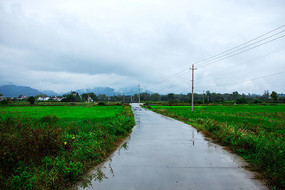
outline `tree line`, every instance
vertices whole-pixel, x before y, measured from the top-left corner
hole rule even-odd
[[[194,103],[197,104],[222,103],[225,102],[241,104],[254,103],[263,103],[270,102],[281,103],[285,103],[285,95],[276,93],[278,92],[272,91],[271,93],[266,89],[262,95],[256,94],[241,94],[236,91],[231,93],[218,93],[207,91],[204,94],[194,93]],[[80,94],[74,91],[68,94],[63,95],[61,101],[64,102],[120,102],[124,103],[139,102],[139,94],[134,94],[133,96],[127,95],[117,95],[109,96],[102,94],[97,95],[94,93],[88,93]],[[171,93],[167,94],[151,93],[140,93],[140,101],[143,102],[157,102],[157,101],[174,103],[176,102],[191,103],[191,99],[192,95],[191,93],[185,94],[179,94]],[[9,99],[5,99],[1,101],[0,100],[0,104],[8,104]],[[35,99],[29,96],[28,101],[34,105]]]
[[[215,103],[224,102],[232,102],[240,104],[251,103],[274,102],[281,102],[279,103],[285,102],[285,95],[279,97],[278,93],[274,91],[270,92],[266,89],[262,95],[254,94],[241,94],[236,91],[231,93],[218,93],[207,91],[203,94],[194,93],[195,100],[194,103],[201,104]],[[70,94],[66,94],[62,100],[64,102],[73,102],[88,101],[88,99],[93,101],[112,102],[123,102],[125,103],[138,102],[139,98],[139,94],[134,94],[133,96],[127,95],[119,95],[107,96],[104,94],[97,95],[93,93],[87,93],[80,95],[76,92],[71,92]],[[180,102],[191,103],[191,99],[192,93],[184,94],[178,94],[172,93],[166,94],[152,93],[154,94],[146,93],[140,93],[140,102],[157,101]]]

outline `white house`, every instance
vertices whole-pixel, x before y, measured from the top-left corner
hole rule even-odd
[[[5,100],[6,100],[6,97],[2,96],[0,96],[0,101]]]
[[[38,97],[37,100],[40,101],[46,101],[50,99],[49,97]]]

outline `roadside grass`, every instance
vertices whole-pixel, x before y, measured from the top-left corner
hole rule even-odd
[[[196,106],[193,113],[191,113],[191,106],[145,106],[146,108],[167,116],[183,121],[192,125],[207,136],[220,143],[229,146],[232,150],[240,155],[251,164],[251,169],[259,171],[267,181],[267,182],[271,188],[278,188],[282,189],[285,188],[285,105],[267,106],[256,106],[237,105],[233,106]]]
[[[80,177],[84,173],[90,168],[104,161],[130,133],[135,123],[132,111],[129,106],[27,106],[0,107],[0,133],[1,137],[0,142],[1,149],[0,150],[1,167],[0,176],[0,189],[63,189],[75,183]]]

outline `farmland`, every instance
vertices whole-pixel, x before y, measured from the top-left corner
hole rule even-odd
[[[250,106],[246,105],[235,105],[231,106],[196,106],[193,113],[191,113],[191,107],[187,106],[145,106],[150,109],[161,114],[183,121],[192,125],[208,137],[212,138],[215,141],[229,147],[248,161],[251,165],[251,169],[256,170],[263,174],[264,176],[272,186],[284,187],[285,167],[285,106],[283,105]]]
[[[123,140],[127,137],[135,123],[130,106],[96,106],[79,104],[74,106],[63,104],[64,105],[46,106],[0,106],[0,127],[1,137],[0,144],[1,148],[0,153],[1,164],[0,189],[62,189],[72,184],[79,179],[82,174],[86,172],[89,168],[100,163],[110,155]]]

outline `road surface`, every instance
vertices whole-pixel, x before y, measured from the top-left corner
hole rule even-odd
[[[137,124],[129,138],[106,162],[92,170],[89,174],[85,176],[84,180],[76,185],[73,189],[118,190],[172,190],[176,189],[181,190],[228,190],[243,189],[247,190],[262,189],[267,189],[262,182],[255,179],[253,174],[242,167],[246,164],[237,156],[228,152],[218,145],[212,143],[206,139],[192,127],[179,121],[169,118],[139,107],[139,104],[132,104],[132,106]]]

